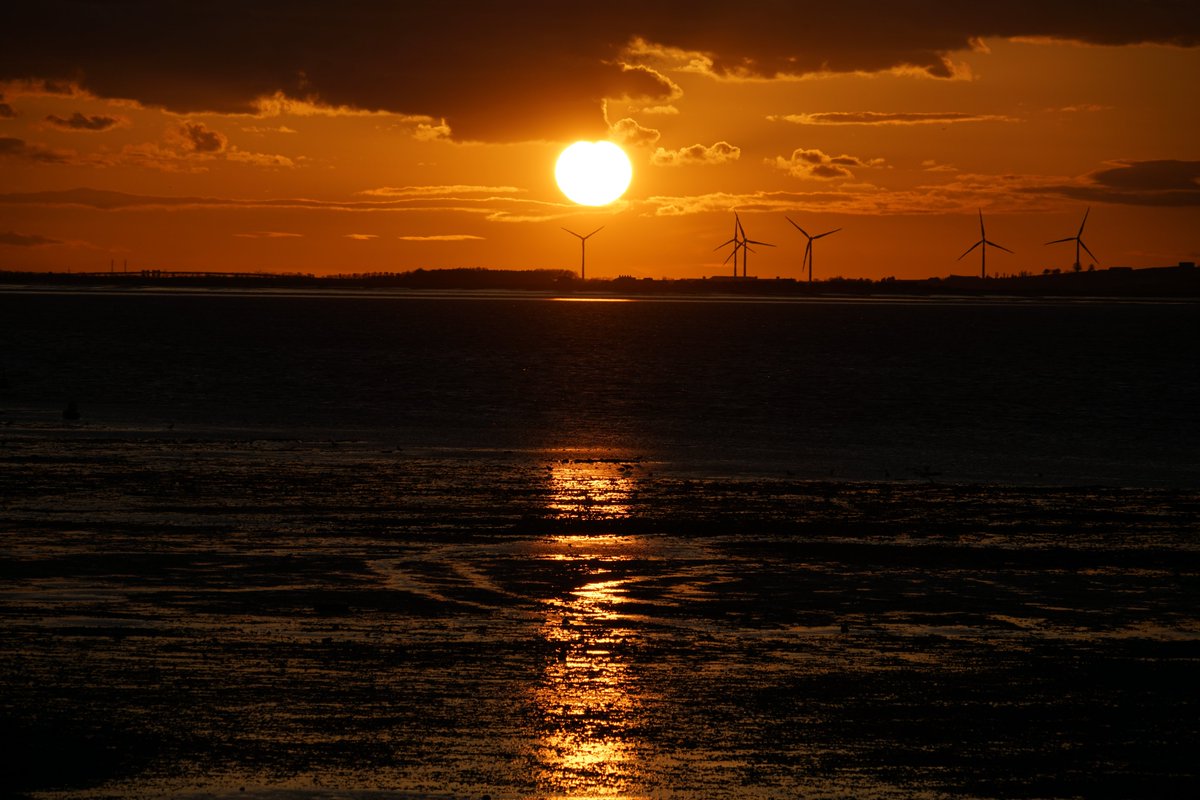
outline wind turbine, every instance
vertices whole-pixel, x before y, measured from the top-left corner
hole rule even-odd
[[[565,228],[561,228],[565,231],[580,239],[581,243],[581,281],[586,279],[585,265],[586,259],[586,241],[592,236],[602,230],[604,226],[603,225],[585,236]]]
[[[742,257],[742,278],[747,277],[747,253],[753,249],[748,246],[751,244],[774,247],[775,245],[768,243],[755,240],[749,240],[741,223],[740,218],[735,211],[735,223],[737,231],[741,235]],[[736,275],[736,259],[735,261],[735,277]]]
[[[1076,243],[1076,254],[1074,266],[1076,270],[1080,269],[1080,248],[1089,253],[1092,258],[1098,261],[1097,257],[1090,251],[1082,240],[1082,233],[1090,211],[1090,206],[1085,210],[1085,214],[1080,226],[1078,232],[1075,236],[1047,242],[1046,245],[1073,241]]]
[[[981,235],[981,239],[973,245],[956,260],[960,260],[972,251],[977,247],[981,247],[981,277],[986,279],[986,248],[989,246],[994,247],[1009,253],[1014,252],[987,239],[981,209],[979,213]]]
[[[815,235],[810,235],[799,225],[788,217],[784,217],[806,237],[807,243],[803,261],[802,262],[802,270],[806,260],[808,265],[808,282],[812,283],[813,261],[813,242],[816,240],[840,231],[841,228],[836,229]]]

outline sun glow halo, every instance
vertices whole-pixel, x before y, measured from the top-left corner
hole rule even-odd
[[[579,204],[593,206],[607,205],[621,197],[628,187],[632,177],[632,167],[628,157],[620,147],[608,141],[587,142],[579,141],[566,148],[558,158],[555,169],[555,177],[560,190],[571,200]]]

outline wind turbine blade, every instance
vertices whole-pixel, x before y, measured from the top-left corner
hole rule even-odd
[[[981,208],[979,211],[979,217],[981,232],[981,239],[986,239],[986,236],[984,228],[984,223]]]
[[[775,245],[768,243],[755,240],[746,240],[747,243],[760,245],[767,246],[775,247]]]
[[[1095,261],[1099,261],[1098,257],[1095,256],[1080,238],[1079,243],[1082,247]]]
[[[737,251],[735,248],[730,254],[723,262],[723,265],[728,264],[731,259],[735,259],[737,255]]]
[[[819,239],[837,232],[841,230],[841,228],[839,228],[817,235],[811,238]]]
[[[1085,210],[1085,214],[1078,232],[1076,236],[1081,236],[1089,214],[1090,212],[1090,206]]]
[[[590,233],[586,236],[582,237],[584,239],[590,238],[592,236],[596,233],[597,233],[605,227],[603,226],[600,227]]]
[[[789,217],[784,217],[798,230],[806,237],[812,239],[806,231],[806,230]]]
[[[740,246],[740,242],[736,239],[731,239],[726,241],[719,245],[714,248],[714,251],[722,248],[730,244],[734,244],[736,250],[737,247]]]
[[[1076,241],[1077,237],[1068,237],[1061,239],[1051,241],[1044,244],[1048,245],[1051,244],[1068,242],[1072,241]]]
[[[1013,251],[1003,246],[997,244],[988,240],[984,240],[984,245],[991,246],[997,248],[1006,252],[1013,253]]]
[[[976,248],[984,244],[984,240],[980,240],[980,241],[971,246],[970,248],[961,255],[955,260],[960,260],[971,252]]]
[[[806,246],[804,257],[804,260],[808,260],[811,257],[812,245],[811,239]]]
[[[562,229],[567,232],[573,235],[582,239],[585,238],[579,234],[571,230],[567,229],[564,226]]]

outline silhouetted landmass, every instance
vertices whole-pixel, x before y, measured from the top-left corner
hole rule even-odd
[[[255,273],[149,270],[133,272],[49,273],[0,270],[0,285],[70,286],[75,287],[162,287],[300,289],[377,289],[522,291],[556,293],[609,294],[626,296],[721,295],[776,297],[836,296],[925,297],[947,296],[1030,297],[1141,297],[1200,298],[1200,273],[1190,261],[1173,266],[1137,269],[1122,267],[1074,272],[1050,272],[985,278],[955,275],[916,280],[889,278],[879,280],[839,278],[807,282],[789,278],[736,278],[726,276],[690,279],[662,279],[623,277],[580,280],[573,271],[544,269],[514,270],[474,268],[433,269],[391,273],[357,273],[323,276],[295,273]]]

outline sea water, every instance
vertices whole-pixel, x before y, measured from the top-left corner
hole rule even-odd
[[[690,469],[789,471],[799,476],[883,479],[938,474],[946,480],[1031,483],[1189,484],[1200,478],[1200,378],[1194,342],[1200,340],[1200,307],[1194,304],[1095,302],[561,302],[548,298],[146,295],[3,295],[0,299],[6,346],[0,361],[3,409],[9,421],[55,418],[72,399],[81,406],[85,428],[256,430],[279,436],[366,438],[404,447],[613,450]]]
[[[569,302],[547,297],[118,293],[0,293],[0,635],[0,696],[10,790],[40,796],[644,798],[1162,796],[1192,794],[1198,783],[1195,671],[1200,664],[1196,328],[1194,304],[1102,302],[756,302],[711,300]]]

